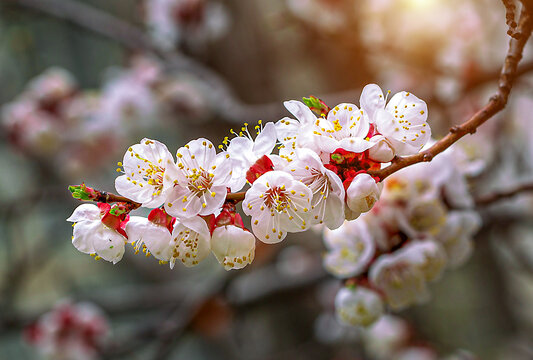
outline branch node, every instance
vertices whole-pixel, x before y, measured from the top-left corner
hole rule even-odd
[[[455,125],[456,126],[452,126],[449,131],[451,132],[449,133],[457,133],[462,129],[459,126]]]

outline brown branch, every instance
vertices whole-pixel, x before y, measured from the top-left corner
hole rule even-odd
[[[442,139],[438,141],[430,148],[415,155],[404,157],[397,157],[393,160],[391,165],[381,170],[369,172],[371,175],[376,176],[383,180],[388,176],[397,171],[405,167],[421,162],[426,162],[431,161],[434,157],[448,148],[453,144],[466,135],[475,133],[477,128],[500,111],[504,109],[507,103],[516,75],[518,64],[522,57],[523,50],[531,34],[532,28],[532,23],[531,16],[523,9],[521,13],[518,28],[518,39],[512,38],[510,42],[509,49],[502,70],[500,74],[498,92],[490,98],[489,102],[468,120],[460,126],[452,127],[447,135]]]
[[[103,191],[99,193],[99,196],[93,201],[108,203],[114,203],[118,202],[127,203],[132,205],[134,210],[135,209],[140,208],[142,204],[134,201],[126,197]]]
[[[533,191],[533,183],[526,183],[515,187],[511,189],[501,191],[477,197],[475,201],[476,206],[480,207],[490,205],[496,202],[501,200],[510,198],[525,192],[529,192]]]
[[[226,198],[226,200],[240,201],[244,200],[246,192],[238,192],[236,193],[229,193]]]

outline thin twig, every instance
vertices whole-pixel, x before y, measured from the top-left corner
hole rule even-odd
[[[500,111],[504,109],[507,103],[516,75],[518,64],[522,57],[524,47],[531,34],[532,26],[531,16],[524,9],[521,13],[518,28],[519,35],[518,39],[512,38],[510,42],[509,49],[500,75],[498,91],[496,95],[492,96],[487,104],[462,125],[451,128],[449,133],[442,139],[438,141],[430,148],[415,155],[404,157],[397,157],[393,160],[391,165],[383,169],[369,172],[373,176],[379,177],[382,180],[393,173],[408,166],[421,162],[429,162],[437,155],[445,150],[466,135],[475,133],[477,128]]]
[[[490,205],[503,199],[508,199],[517,195],[521,194],[525,192],[529,192],[533,191],[533,183],[527,183],[514,187],[514,188],[493,193],[476,198],[475,201],[476,206],[480,207]]]

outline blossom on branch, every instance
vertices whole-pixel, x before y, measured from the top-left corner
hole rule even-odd
[[[124,227],[127,220],[121,215],[115,215],[112,210],[118,209],[115,205],[113,208],[109,204],[99,203],[98,206],[91,204],[83,204],[77,207],[73,213],[67,220],[74,223],[74,231],[72,239],[73,245],[81,252],[88,254],[94,254],[98,257],[115,264],[122,259],[125,249],[125,243],[127,239]]]

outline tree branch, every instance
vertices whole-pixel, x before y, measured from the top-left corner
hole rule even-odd
[[[515,196],[525,192],[529,192],[533,191],[533,182],[529,183],[525,183],[517,186],[511,189],[501,191],[478,197],[474,200],[477,207],[481,207],[490,205],[494,203],[503,199],[507,199]]]
[[[510,42],[509,48],[499,79],[498,93],[491,97],[488,103],[462,125],[451,128],[449,133],[442,139],[438,141],[430,148],[415,155],[404,157],[397,157],[393,160],[391,165],[383,169],[369,172],[373,176],[379,177],[382,180],[393,173],[405,167],[421,162],[430,162],[434,157],[448,148],[453,144],[466,135],[475,133],[476,129],[486,121],[505,108],[512,87],[515,79],[519,61],[521,60],[524,47],[530,37],[532,29],[532,22],[530,14],[523,8],[520,17],[519,24],[517,30],[517,38],[512,38]]]

